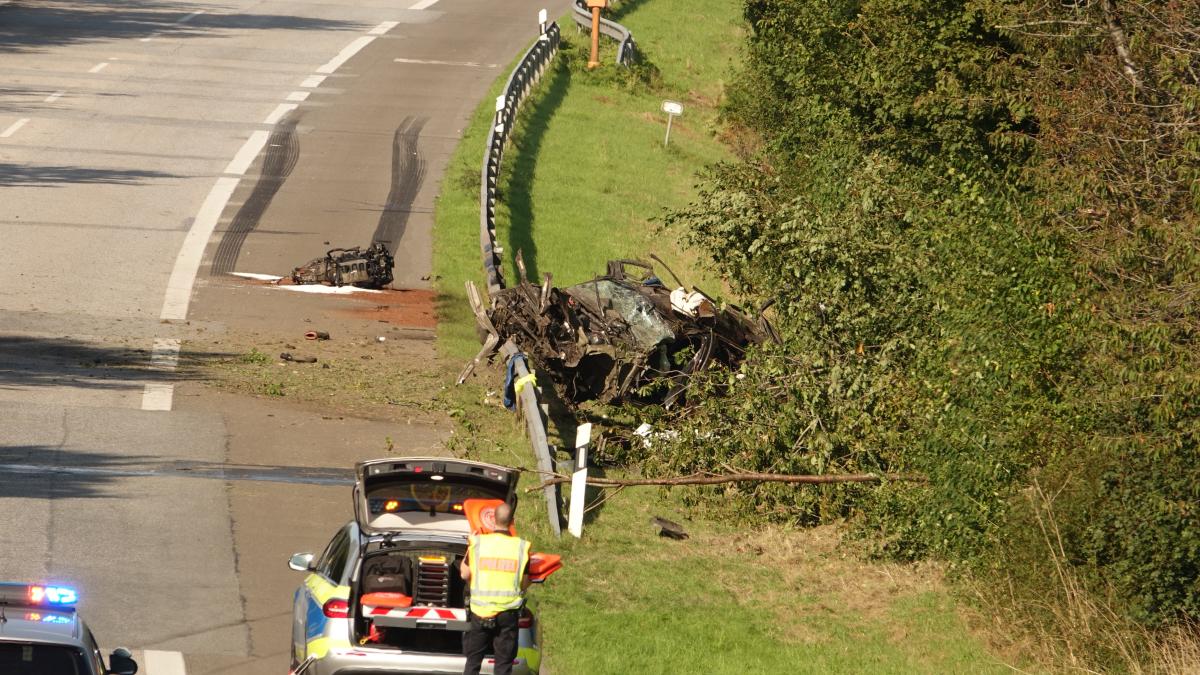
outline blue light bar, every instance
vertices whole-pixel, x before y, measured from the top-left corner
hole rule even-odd
[[[74,588],[65,586],[15,583],[0,583],[0,604],[53,607],[67,609],[72,608],[78,601],[78,593]]]
[[[72,606],[77,602],[78,598],[77,592],[73,588],[61,586],[39,586],[35,585],[29,587],[29,599],[36,604],[44,604],[62,606]]]

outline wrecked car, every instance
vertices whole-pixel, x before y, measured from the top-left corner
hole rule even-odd
[[[733,304],[719,309],[717,302],[698,289],[687,290],[677,277],[675,289],[664,284],[649,263],[637,260],[610,260],[606,275],[565,288],[552,287],[549,273],[540,288],[526,280],[524,266],[518,254],[519,285],[495,293],[487,310],[479,306],[477,293],[470,294],[480,328],[486,333],[485,351],[510,338],[554,380],[561,396],[570,404],[594,400],[609,404],[626,398],[661,403],[668,407],[683,401],[689,376],[717,364],[733,368],[741,362],[749,346],[778,338],[760,309],[755,319]]]
[[[375,242],[365,249],[359,247],[330,249],[324,257],[314,259],[292,271],[291,278],[294,284],[324,284],[336,286],[352,285],[356,287],[378,289],[386,286],[393,281],[394,258],[384,244]]]

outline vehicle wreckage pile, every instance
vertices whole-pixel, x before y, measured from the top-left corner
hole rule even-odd
[[[360,247],[331,249],[323,257],[314,259],[293,270],[291,277],[293,284],[324,284],[334,286],[352,285],[357,287],[377,289],[385,287],[393,281],[394,258],[384,244],[375,242],[365,249]]]
[[[469,294],[479,327],[488,334],[481,358],[510,338],[552,378],[562,399],[573,405],[592,400],[608,403],[627,399],[658,402],[668,407],[682,403],[690,376],[718,364],[736,369],[749,346],[778,338],[761,311],[753,319],[737,306],[719,307],[713,299],[697,289],[687,291],[679,280],[674,291],[663,284],[650,264],[636,260],[609,260],[607,274],[564,289],[551,286],[549,273],[540,287],[530,284],[518,254],[519,285],[493,293],[490,309],[482,308],[478,293],[472,289]]]

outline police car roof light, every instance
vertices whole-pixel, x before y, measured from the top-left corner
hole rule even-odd
[[[42,606],[63,609],[72,609],[78,601],[78,594],[74,587],[16,583],[0,583],[0,604],[34,606]]]

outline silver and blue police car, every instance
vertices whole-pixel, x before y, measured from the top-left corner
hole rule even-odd
[[[0,673],[7,675],[134,675],[139,668],[128,650],[119,648],[112,652],[106,664],[92,633],[75,609],[79,594],[72,588],[59,585],[0,583]]]
[[[462,673],[465,665],[461,638],[468,627],[469,589],[459,575],[459,564],[465,556],[472,527],[468,517],[476,503],[514,503],[518,472],[503,466],[443,458],[391,458],[357,463],[354,493],[355,518],[338,531],[321,554],[295,553],[288,566],[306,575],[295,595],[291,651],[293,675],[366,675],[370,673]],[[536,617],[527,609],[522,610],[514,675],[537,674],[541,658]],[[493,673],[494,659],[484,661],[483,673]],[[539,579],[531,561],[530,576]]]

